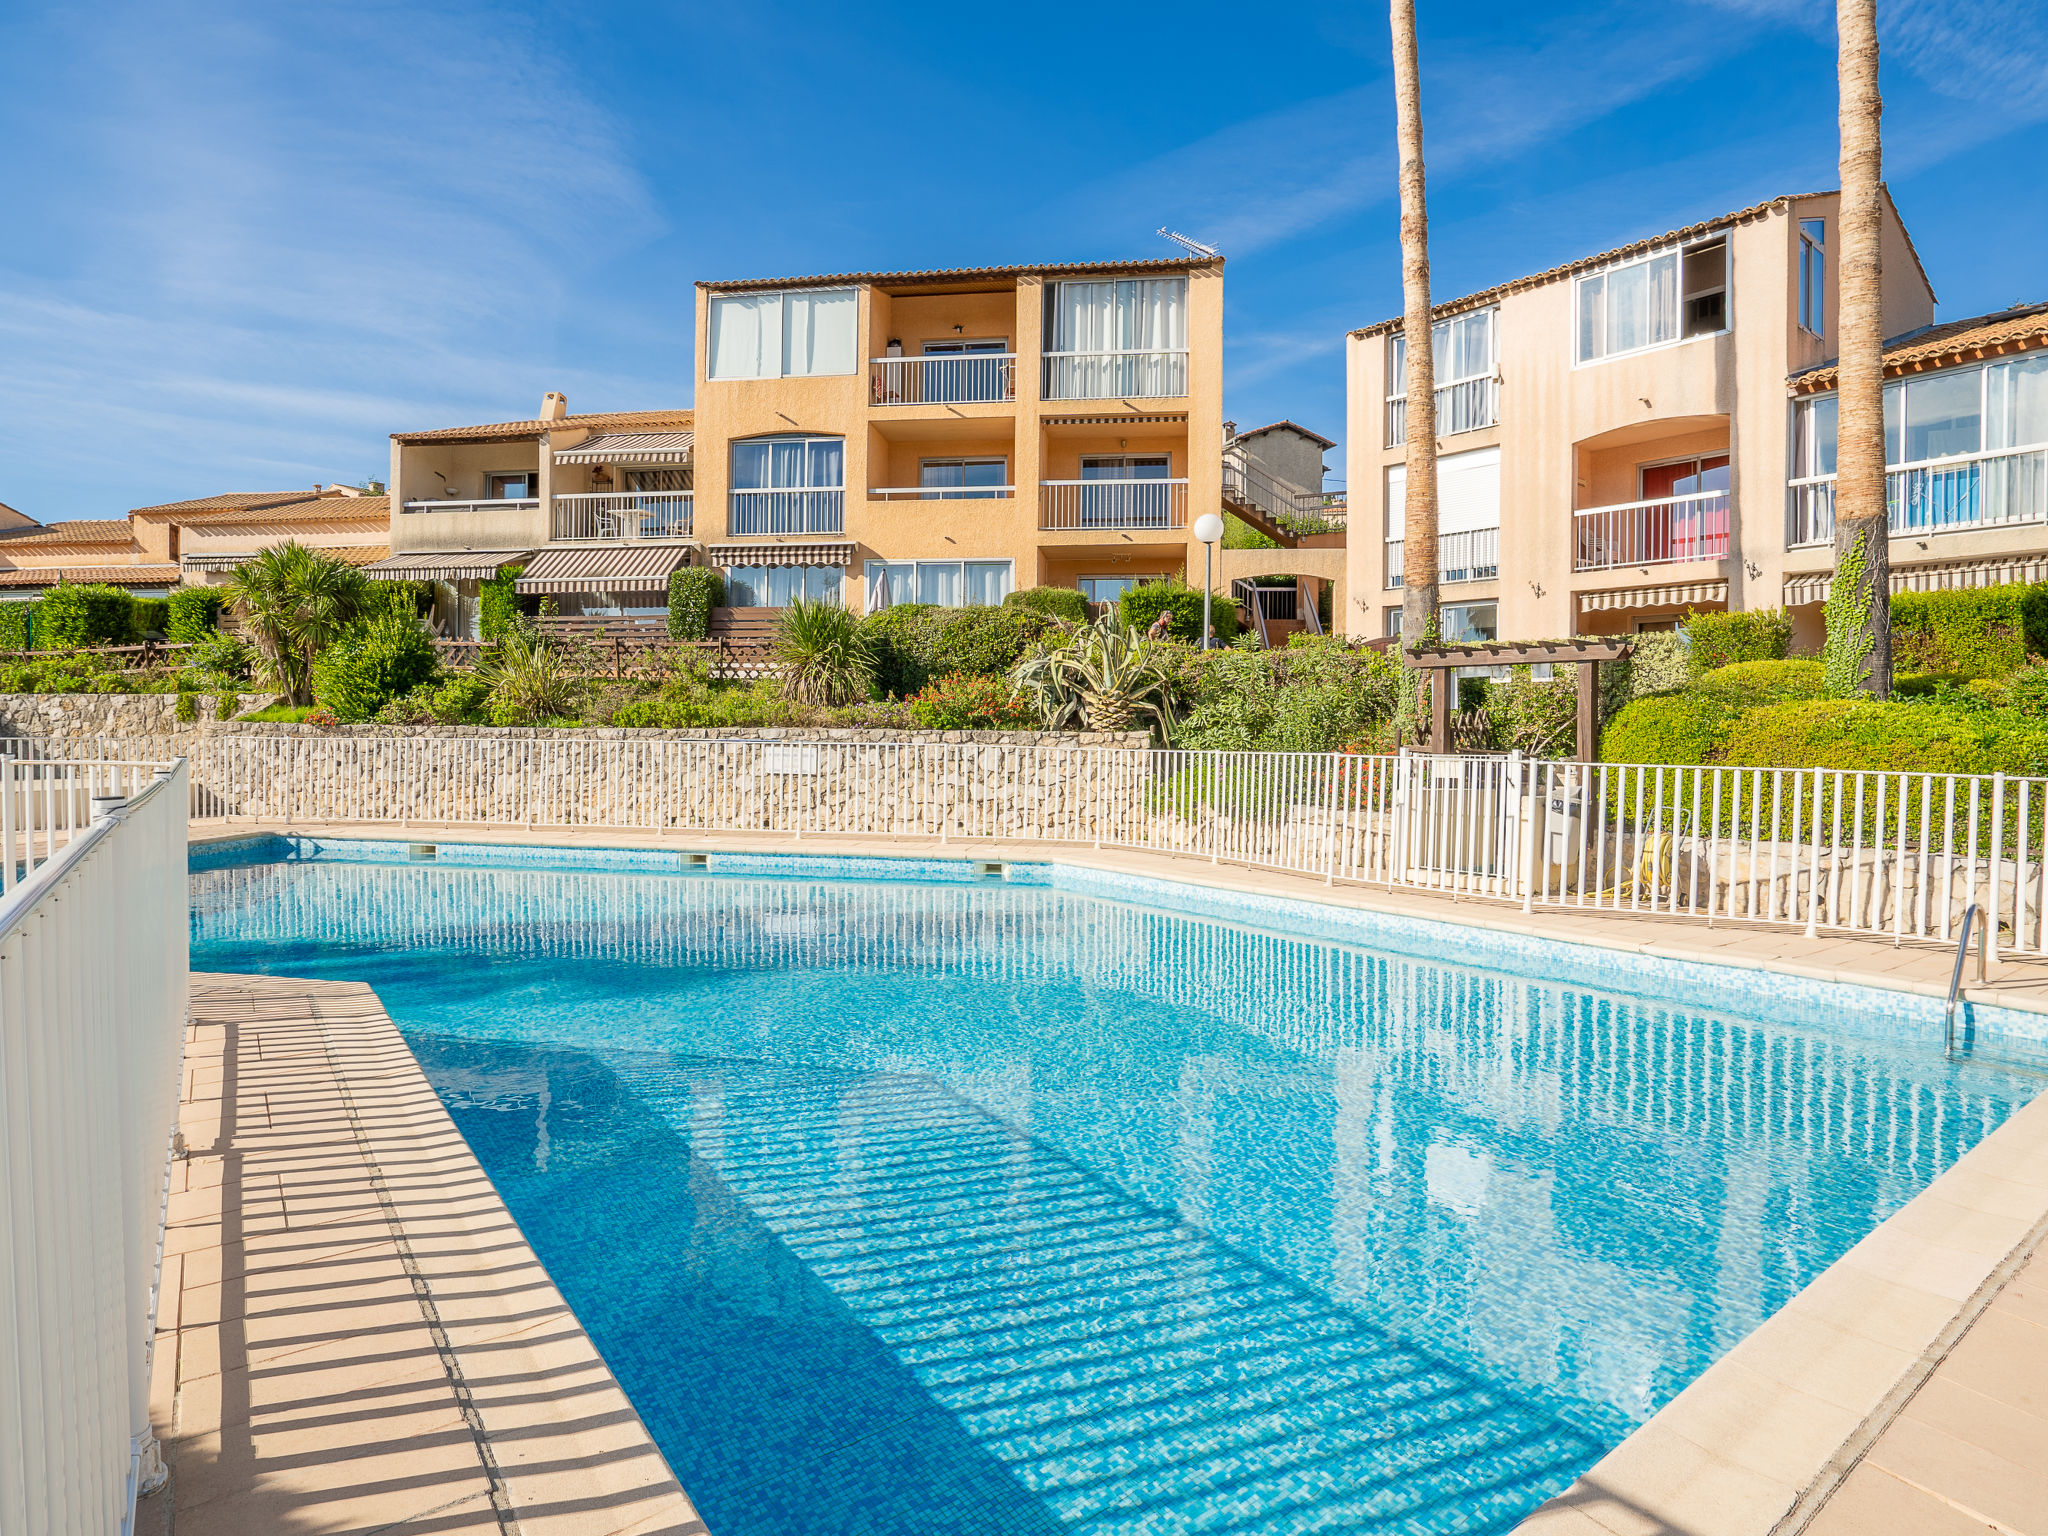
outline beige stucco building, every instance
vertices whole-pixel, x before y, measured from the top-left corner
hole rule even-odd
[[[1832,470],[1832,421],[1792,398],[1824,397],[1833,385],[1836,193],[1781,197],[1436,306],[1441,591],[1447,636],[1525,638],[1669,628],[1687,609],[1791,607],[1798,639],[1814,644],[1831,551],[1818,527]],[[1347,346],[1347,465],[1352,517],[1344,629],[1364,639],[1398,628],[1405,413],[1400,321],[1391,320],[1351,333]],[[1969,433],[1953,422],[1915,434],[1909,424],[1894,456],[1894,562],[1902,586],[1992,581],[2022,549],[2045,552],[2039,451],[2001,474],[1998,508],[1943,468],[1934,511],[1913,511],[1928,467],[1896,453],[1956,454]],[[2044,339],[2038,309],[1933,328],[1935,295],[1897,211],[1886,201],[1882,255],[1890,373],[1983,369],[1985,339],[2015,360]],[[1975,382],[1987,421],[1991,391],[2009,384],[2033,401],[2036,352],[2013,381]],[[2027,447],[2003,428],[1968,450],[2008,454]],[[1795,422],[1826,436],[1825,448],[1794,440]],[[1944,411],[1968,386],[1954,382],[1939,391]]]

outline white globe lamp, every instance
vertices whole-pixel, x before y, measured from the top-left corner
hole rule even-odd
[[[1200,647],[1206,651],[1212,644],[1211,605],[1212,599],[1214,550],[1224,533],[1223,519],[1217,513],[1206,513],[1195,521],[1192,532],[1205,547],[1205,576],[1203,598],[1203,630]]]

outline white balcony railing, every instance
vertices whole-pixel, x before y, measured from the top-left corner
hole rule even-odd
[[[1147,480],[1082,480],[1041,482],[1041,530],[1128,530],[1177,529],[1187,526],[1187,479],[1151,479]]]
[[[573,493],[554,496],[550,537],[557,540],[624,540],[688,538],[693,530],[693,495],[692,491],[631,493]]]
[[[1499,378],[1486,376],[1457,381],[1438,386],[1434,395],[1437,420],[1436,435],[1440,438],[1494,426],[1498,421]],[[1386,447],[1402,446],[1405,442],[1406,397],[1393,397],[1386,401]]]
[[[1187,394],[1188,352],[1168,351],[1061,352],[1045,354],[1043,397],[1054,400],[1179,397]]]
[[[496,512],[509,511],[534,511],[540,508],[539,498],[451,499],[409,501],[402,504],[402,511],[407,514]]]
[[[1438,543],[1438,579],[1440,584],[1453,584],[1496,579],[1499,573],[1499,530],[1498,526],[1439,535]],[[1390,590],[1400,587],[1405,574],[1404,559],[1405,540],[1387,542],[1385,586]]]
[[[741,537],[800,534],[837,534],[843,532],[845,491],[841,488],[732,490],[729,494],[729,533]]]
[[[1729,547],[1731,492],[1721,490],[1579,510],[1574,513],[1575,548],[1574,570],[1589,570],[1674,563],[1725,558]]]
[[[1016,488],[1010,485],[1001,486],[889,487],[871,489],[867,494],[870,500],[887,501],[929,501],[1013,499]]]
[[[1891,536],[1949,532],[2048,521],[2048,445],[2034,445],[1900,465],[1887,471],[1887,516]],[[1834,539],[1834,475],[1798,478],[1788,482],[1787,547],[1826,545]]]
[[[972,353],[906,357],[888,357],[871,359],[871,401],[877,406],[1008,402],[1015,397],[1015,353]]]

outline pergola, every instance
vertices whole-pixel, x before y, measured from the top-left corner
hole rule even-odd
[[[1463,667],[1569,663],[1577,666],[1577,760],[1598,761],[1598,671],[1601,663],[1627,659],[1636,647],[1631,640],[1575,639],[1558,642],[1530,643],[1513,642],[1415,647],[1405,653],[1409,663],[1432,672],[1431,748],[1437,752],[1449,751],[1451,679],[1445,675]]]

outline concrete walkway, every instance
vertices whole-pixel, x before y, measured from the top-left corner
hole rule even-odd
[[[361,985],[195,974],[182,1125],[191,1153],[175,1172],[154,1367],[153,1415],[173,1471],[169,1488],[142,1502],[137,1531],[153,1536],[241,1536],[245,1533],[522,1533],[526,1536],[620,1536],[705,1530],[630,1405],[517,1229],[370,989]]]

